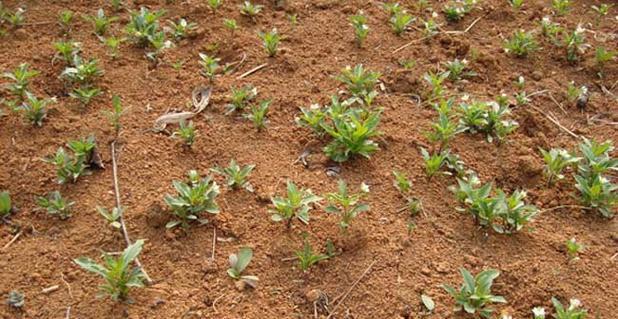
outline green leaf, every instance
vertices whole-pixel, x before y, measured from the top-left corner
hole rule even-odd
[[[233,267],[239,272],[237,273],[242,273],[246,267],[247,267],[251,260],[253,255],[252,249],[248,247],[244,247],[239,250],[237,257],[238,259],[236,265]]]
[[[107,277],[108,270],[91,259],[86,257],[80,257],[74,260],[75,263],[84,269],[91,272],[98,274],[103,277]]]

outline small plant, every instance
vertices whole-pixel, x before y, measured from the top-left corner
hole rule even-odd
[[[8,217],[13,211],[13,208],[9,192],[7,191],[3,191],[1,192],[0,193],[0,219],[4,219]]]
[[[223,0],[208,0],[208,4],[210,7],[212,11],[216,13],[217,9],[222,5]]]
[[[278,33],[276,27],[269,32],[260,32],[259,35],[260,39],[263,41],[263,45],[265,49],[269,56],[269,57],[273,57],[276,55],[278,46],[281,39],[281,37]]]
[[[383,8],[391,17],[397,14],[402,12],[403,10],[398,2],[392,3],[388,3],[388,2],[383,4]]]
[[[103,42],[108,49],[110,57],[114,59],[118,58],[119,54],[119,51],[121,43],[124,42],[124,38],[120,38],[113,36],[111,36],[104,39]]]
[[[81,257],[73,260],[77,265],[86,270],[94,273],[104,278],[105,284],[99,286],[101,291],[97,297],[110,296],[112,300],[127,300],[129,289],[131,288],[144,286],[143,281],[145,276],[140,267],[131,267],[130,264],[137,258],[141,251],[144,243],[144,240],[137,240],[136,242],[128,246],[118,258],[106,254],[104,258],[104,264],[102,265],[87,257]]]
[[[570,261],[574,261],[579,259],[578,254],[584,250],[584,246],[576,241],[574,237],[566,241],[565,246],[567,251],[567,255]]]
[[[258,131],[259,131],[265,128],[268,121],[266,117],[269,110],[269,105],[270,107],[271,100],[265,100],[260,103],[259,106],[254,106],[251,108],[251,112],[245,115],[247,119],[251,120]]]
[[[67,34],[69,33],[71,29],[71,25],[73,21],[74,16],[74,12],[70,10],[62,10],[59,14],[58,19],[58,23],[60,26],[63,34]]]
[[[534,307],[532,310],[533,315],[533,319],[545,319],[546,317],[545,309],[542,307]]]
[[[332,117],[332,126],[327,124],[321,125],[325,132],[333,138],[332,140],[324,149],[325,154],[331,159],[337,162],[342,162],[346,161],[355,155],[360,155],[367,158],[379,149],[378,144],[371,139],[381,134],[377,128],[380,120],[381,110],[362,112],[359,110],[351,110],[338,117]]]
[[[22,8],[17,8],[17,10],[13,13],[6,11],[4,13],[4,19],[11,25],[13,29],[15,29],[19,28],[24,25],[25,21],[25,10]]]
[[[30,85],[30,80],[39,74],[39,71],[33,70],[29,70],[29,64],[25,63],[21,63],[16,69],[11,72],[6,72],[2,74],[2,77],[6,78],[12,81],[12,83],[9,83],[7,87],[12,94],[18,97],[23,97],[28,89],[29,83]]]
[[[19,111],[24,113],[24,117],[35,126],[42,126],[43,121],[46,117],[48,112],[47,107],[50,103],[55,103],[55,98],[49,99],[39,99],[33,94],[29,92],[26,92],[26,99],[22,103],[17,109]]]
[[[393,183],[395,187],[400,193],[405,194],[411,191],[412,184],[411,182],[404,173],[397,171],[392,171],[393,175],[395,178]]]
[[[229,30],[230,30],[231,34],[234,35],[235,31],[239,28],[237,23],[236,20],[232,19],[224,19],[224,27]]]
[[[600,212],[604,217],[609,218],[613,217],[614,213],[613,210],[618,204],[618,197],[617,193],[618,189],[618,185],[611,182],[605,177],[598,175],[591,178],[585,178],[579,175],[575,176],[576,183],[575,187],[580,191],[581,200],[583,204]]]
[[[456,304],[455,310],[459,311],[463,310],[470,314],[474,314],[478,312],[483,318],[490,318],[493,311],[489,306],[492,303],[506,303],[505,297],[499,296],[491,295],[491,287],[495,279],[499,276],[500,272],[493,269],[488,269],[481,272],[474,276],[465,268],[461,268],[460,272],[464,280],[464,282],[459,291],[448,285],[443,285],[443,287],[449,294],[455,298]]]
[[[175,219],[166,224],[166,228],[173,228],[180,225],[184,230],[188,229],[190,222],[195,221],[205,224],[209,221],[204,218],[200,218],[202,213],[219,214],[219,208],[215,201],[219,193],[219,186],[208,176],[202,179],[197,172],[193,170],[188,173],[189,179],[188,183],[180,181],[173,181],[173,185],[177,193],[177,196],[166,195],[164,199],[167,205],[171,208]]]
[[[566,93],[567,99],[571,102],[575,102],[578,98],[584,91],[584,86],[581,87],[577,87],[573,81],[570,81],[568,84]]]
[[[262,5],[255,5],[253,4],[249,1],[243,1],[245,2],[241,5],[240,14],[250,17],[253,21],[257,15],[262,11],[263,7]]]
[[[554,180],[560,180],[564,178],[562,171],[566,168],[573,165],[577,164],[579,161],[581,159],[572,155],[567,151],[563,149],[551,149],[550,151],[546,151],[542,149],[540,149],[542,155],[546,165],[544,169],[544,173],[548,180],[548,185],[553,185]]]
[[[144,7],[141,7],[139,12],[131,12],[130,20],[125,29],[125,31],[131,40],[143,47],[147,46],[151,42],[151,38],[155,37],[157,33],[163,32],[160,29],[159,18],[165,14],[165,11],[151,11]]]
[[[603,69],[605,64],[608,62],[612,61],[616,57],[617,53],[613,51],[609,51],[607,50],[603,47],[597,47],[595,51],[595,59],[597,66],[599,69]]]
[[[118,207],[113,207],[111,211],[103,207],[97,207],[97,211],[108,223],[112,228],[119,229],[121,228],[120,218],[122,214],[122,208],[120,209],[116,208]]]
[[[595,23],[597,26],[600,22],[601,18],[602,18],[608,15],[609,13],[610,8],[614,6],[614,4],[600,4],[599,6],[593,5],[591,5],[592,10],[596,12],[597,13],[597,17],[595,19]]]
[[[317,254],[314,252],[312,247],[308,240],[306,235],[304,235],[303,249],[295,252],[295,254],[299,261],[299,266],[302,271],[306,272],[313,266],[319,262],[325,260],[329,258],[329,256],[324,254]]]
[[[179,122],[179,129],[171,135],[174,137],[179,137],[187,147],[191,147],[194,144],[197,133],[197,131],[194,126],[192,120],[191,122],[190,120],[188,124],[184,121]]]
[[[453,137],[459,133],[463,132],[463,128],[457,125],[457,123],[453,122],[450,117],[448,113],[450,111],[442,111],[438,109],[439,112],[438,117],[438,121],[432,124],[432,130],[428,135],[429,140],[433,142],[440,142],[440,149],[445,148]]]
[[[255,167],[255,165],[248,165],[241,167],[233,158],[227,167],[222,168],[218,167],[212,168],[211,171],[218,174],[222,175],[226,177],[226,182],[228,187],[235,189],[244,188],[250,192],[253,192],[253,188],[247,179]]]
[[[37,197],[37,205],[43,209],[46,209],[50,215],[56,215],[63,220],[68,219],[71,215],[71,206],[74,205],[74,202],[68,201],[61,196],[60,192],[56,191],[49,193],[47,197]]]
[[[553,316],[557,319],[585,319],[587,316],[587,310],[580,308],[581,304],[580,300],[576,299],[570,299],[569,305],[566,309],[557,298],[553,297],[551,300],[556,312],[557,313]]]
[[[237,254],[230,254],[229,259],[230,268],[228,268],[227,272],[230,277],[236,280],[240,280],[252,287],[255,288],[257,284],[258,278],[257,276],[247,275],[242,275],[243,272],[249,264],[252,258],[253,254],[253,249],[246,247],[241,248]]]
[[[465,59],[461,60],[457,59],[452,60],[454,61],[447,61],[444,65],[448,73],[448,79],[452,81],[457,81],[463,78],[466,78],[476,76],[476,73],[468,69],[468,61]]]
[[[360,193],[353,194],[349,194],[347,184],[342,180],[338,180],[338,192],[334,193],[330,193],[325,196],[330,205],[324,207],[326,212],[339,215],[341,219],[338,225],[345,231],[349,227],[353,219],[354,219],[361,213],[369,210],[369,205],[358,203],[365,195],[369,193],[369,188],[366,184],[362,183],[360,187]]]
[[[97,10],[96,15],[92,16],[87,16],[84,18],[93,25],[95,34],[99,36],[104,36],[107,31],[111,23],[112,23],[118,20],[118,17],[106,17],[104,10],[101,8]]]
[[[114,11],[118,12],[124,5],[124,0],[111,0],[111,4]]]
[[[99,88],[93,87],[84,87],[80,88],[74,88],[72,92],[69,93],[69,96],[79,101],[83,107],[87,106],[91,103],[93,99],[102,93],[102,92]]]
[[[401,35],[406,31],[409,26],[415,19],[414,17],[408,14],[404,11],[400,11],[391,16],[390,21],[391,27],[395,34],[400,36]]]
[[[507,197],[505,193],[501,190],[497,190],[497,195],[488,206],[495,207],[496,211],[494,214],[496,217],[492,224],[492,228],[498,233],[502,233],[511,234],[519,231],[531,221],[538,212],[537,208],[532,205],[528,205],[523,201],[527,195],[525,191],[517,190]]]
[[[518,57],[527,57],[531,53],[538,49],[538,45],[531,32],[526,32],[523,30],[519,30],[514,33],[512,38],[506,42],[505,47],[505,51]]]
[[[172,30],[173,37],[178,40],[186,38],[190,33],[197,29],[197,24],[192,22],[190,24],[185,18],[181,18],[177,21],[179,22],[169,21],[170,26]]]
[[[257,88],[251,85],[246,85],[240,88],[231,87],[231,103],[226,105],[227,110],[226,114],[230,114],[235,111],[242,111],[247,107],[248,103],[252,101],[256,97],[258,93]]]
[[[353,68],[348,66],[342,70],[340,75],[336,79],[345,84],[349,92],[355,97],[361,99],[365,104],[370,105],[373,98],[377,94],[374,89],[381,75],[379,72],[365,70],[362,64],[358,64]]]
[[[553,44],[558,45],[560,45],[558,38],[558,35],[562,33],[564,30],[559,24],[551,21],[550,17],[546,16],[542,18],[541,22],[542,34],[546,37],[547,37],[551,40]]]
[[[557,15],[564,15],[570,11],[571,4],[571,0],[552,0],[552,7]]]
[[[220,67],[219,63],[220,59],[215,57],[213,57],[203,53],[199,53],[200,60],[199,63],[202,67],[201,74],[206,77],[212,82],[215,78],[216,74]]]
[[[84,161],[86,163],[90,163],[92,159],[95,148],[96,150],[96,145],[95,136],[91,135],[83,139],[70,141],[67,143],[68,147],[72,150],[76,159]]]
[[[454,23],[459,21],[463,19],[472,9],[475,4],[476,4],[476,0],[465,0],[461,1],[450,2],[444,6],[443,11],[447,21]]]
[[[322,198],[312,194],[310,189],[299,189],[293,182],[288,180],[287,185],[287,197],[275,197],[270,199],[276,210],[271,211],[272,215],[272,220],[276,222],[286,221],[289,228],[294,217],[298,218],[303,223],[308,224],[309,220],[309,212],[311,209],[311,204],[316,203],[322,200]]]
[[[509,0],[510,3],[512,7],[516,10],[518,10],[523,6],[524,0]]]
[[[357,14],[350,17],[350,22],[353,27],[357,46],[360,48],[368,35],[369,31],[369,28],[367,24],[367,18],[362,11]]]
[[[489,142],[493,142],[494,136],[499,141],[503,140],[505,137],[516,129],[518,125],[516,121],[504,119],[510,112],[508,105],[491,102],[481,102],[475,101],[471,103],[464,103],[460,104],[460,127],[465,131],[472,133],[482,132],[486,134]]]
[[[444,88],[443,84],[445,80],[449,77],[449,72],[435,73],[429,71],[423,75],[423,79],[427,82],[430,88],[429,97],[431,99],[441,98],[444,94]]]
[[[440,25],[435,19],[439,16],[436,12],[432,12],[432,13],[431,17],[424,21],[423,22],[423,27],[422,32],[425,38],[431,38],[433,37],[439,33]]]
[[[71,158],[64,148],[60,147],[54,156],[49,158],[45,159],[46,162],[54,164],[56,167],[57,179],[59,184],[64,184],[68,182],[76,182],[79,177],[87,173],[86,169],[87,167],[82,158]]]
[[[308,127],[312,129],[315,134],[319,136],[323,135],[324,131],[322,127],[326,114],[323,109],[319,104],[313,104],[308,108],[300,108],[301,114],[294,119],[298,125]]]
[[[564,45],[566,48],[567,61],[572,62],[577,62],[579,59],[579,54],[583,54],[588,46],[585,42],[585,37],[584,30],[579,24],[574,31],[570,32],[565,32],[564,37]]]
[[[54,57],[54,59],[59,58],[63,60],[67,65],[71,66],[75,65],[78,55],[81,51],[81,43],[70,40],[66,41],[62,41],[56,42],[53,45],[57,53]]]
[[[446,160],[449,154],[449,150],[444,150],[441,152],[434,154],[430,154],[425,148],[421,148],[421,154],[424,160],[425,164],[425,169],[426,173],[430,178],[434,175],[446,164]]]
[[[83,61],[79,56],[73,56],[72,61],[75,65],[64,69],[60,76],[60,77],[69,81],[70,83],[82,85],[89,85],[97,78],[103,75],[104,71],[99,68],[98,60],[92,59],[87,61]]]
[[[13,308],[18,309],[22,309],[25,304],[25,294],[22,293],[16,290],[11,290],[8,295],[7,301],[7,305]]]
[[[109,111],[104,111],[105,116],[109,119],[110,123],[114,129],[115,135],[117,137],[122,127],[120,120],[122,115],[127,111],[123,109],[120,97],[117,95],[113,95],[112,100],[112,109]]]

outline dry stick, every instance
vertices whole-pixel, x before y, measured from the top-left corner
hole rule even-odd
[[[213,232],[212,249],[211,258],[213,262],[215,260],[215,256],[216,242],[216,227],[213,227]]]
[[[362,279],[366,276],[377,261],[378,260],[374,260],[361,275],[350,287],[346,292],[341,298],[337,298],[339,299],[338,303],[334,306],[332,311],[330,311],[330,312],[326,319],[330,319],[336,312],[337,309],[343,302],[349,294]]]
[[[127,246],[130,246],[132,243],[129,236],[124,219],[124,215],[123,211],[121,207],[119,186],[117,174],[117,167],[115,145],[116,140],[111,143],[112,165],[112,172],[114,184],[114,189],[116,200],[116,206],[120,214],[119,218],[123,235]],[[154,284],[152,280],[146,272],[138,258],[136,257],[134,260],[135,264],[141,269],[146,281],[150,285]]]
[[[532,105],[529,106],[531,107],[542,114],[553,123],[559,127],[561,129],[573,137],[577,139],[579,139],[582,137],[574,133],[568,129],[558,122],[558,121],[547,114],[540,109]]]
[[[241,79],[250,75],[258,71],[267,66],[268,66],[268,63],[264,63],[264,64],[258,66],[252,69],[237,77],[237,79]]]
[[[575,208],[585,210],[593,210],[591,209],[593,208],[584,206],[576,205],[559,205],[561,206],[557,206],[545,209],[540,210],[539,212],[542,213],[559,209],[568,208]]]
[[[552,101],[560,108],[565,115],[568,114],[562,105],[562,104],[557,101],[553,96],[551,92],[550,91],[548,95]]]
[[[450,34],[461,34],[466,33],[474,27],[474,25],[484,17],[485,16],[481,16],[476,19],[463,31],[457,31],[459,30],[451,31],[446,31],[443,33]]]
[[[71,306],[68,306],[66,310],[65,317],[65,319],[70,319],[71,310]]]
[[[8,243],[4,245],[2,249],[3,251],[7,249],[10,246],[22,235],[23,231],[20,230]]]
[[[400,51],[410,46],[415,43],[422,41],[430,37],[431,36],[425,36],[425,37],[413,40],[396,49],[393,52],[392,50],[392,54],[395,54]]]

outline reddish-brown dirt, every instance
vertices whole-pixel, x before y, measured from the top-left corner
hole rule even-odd
[[[618,65],[608,62],[603,81],[597,78],[591,49],[577,66],[566,63],[562,50],[543,40],[541,50],[522,60],[505,55],[502,42],[517,28],[538,29],[538,20],[551,13],[550,1],[526,0],[522,11],[513,11],[505,0],[486,0],[460,23],[443,25],[444,30],[463,30],[477,18],[482,17],[467,34],[441,34],[428,41],[419,41],[395,54],[391,51],[423,35],[414,29],[400,37],[393,35],[379,1],[290,0],[285,9],[275,8],[271,1],[258,1],[266,7],[255,23],[239,15],[239,1],[224,1],[223,7],[214,15],[201,0],[169,1],[136,0],[128,8],[137,10],[140,5],[166,10],[165,20],[183,17],[200,25],[196,35],[166,52],[159,66],[153,68],[140,49],[124,42],[119,59],[112,61],[88,24],[78,17],[69,37],[82,43],[85,56],[98,58],[106,74],[96,83],[106,92],[84,111],[77,110],[58,79],[62,65],[52,65],[53,42],[60,39],[57,14],[66,7],[80,14],[93,14],[100,6],[111,12],[107,1],[3,1],[7,8],[25,7],[27,25],[0,38],[0,68],[4,72],[26,61],[41,73],[30,86],[37,95],[59,97],[42,128],[34,128],[13,111],[0,119],[0,190],[9,190],[19,211],[10,219],[23,226],[24,234],[0,254],[0,295],[4,298],[13,288],[26,294],[26,304],[22,313],[0,305],[1,318],[64,318],[68,306],[73,318],[314,318],[313,307],[305,295],[314,288],[323,291],[332,299],[345,292],[372,262],[377,262],[341,304],[336,318],[422,318],[421,292],[434,298],[436,309],[428,318],[464,318],[451,310],[455,302],[439,285],[460,285],[459,267],[466,267],[475,273],[487,267],[501,270],[493,291],[509,301],[495,308],[516,318],[530,318],[532,306],[550,306],[550,297],[579,298],[592,315],[613,319],[618,308],[617,223],[592,213],[569,208],[542,212],[532,224],[533,230],[507,236],[477,227],[470,215],[455,211],[458,203],[447,187],[455,182],[451,176],[426,177],[418,147],[431,145],[424,135],[437,115],[431,108],[421,107],[410,97],[424,93],[423,73],[450,59],[467,57],[479,77],[449,86],[449,92],[483,98],[516,92],[513,83],[520,74],[526,78],[526,92],[548,90],[565,108],[564,113],[546,94],[532,97],[531,105],[554,114],[564,126],[584,136],[601,140],[616,139]],[[308,227],[297,222],[291,230],[269,220],[270,196],[283,193],[286,178],[321,194],[335,190],[337,179],[327,176],[324,169],[333,164],[319,151],[323,143],[293,122],[299,107],[325,102],[343,86],[334,78],[344,66],[359,64],[381,72],[384,87],[375,103],[385,108],[381,122],[381,150],[369,159],[355,159],[342,165],[340,176],[355,188],[363,181],[371,186],[370,210],[355,220],[348,235],[340,234],[336,217],[314,209]],[[577,203],[571,174],[552,188],[545,187],[539,148],[574,147],[578,142],[537,111],[525,105],[512,110],[520,126],[503,144],[489,143],[480,135],[459,134],[451,148],[484,180],[510,191],[523,187],[529,191],[528,201],[542,209]],[[147,240],[140,259],[156,284],[131,291],[132,305],[94,298],[101,279],[77,267],[71,260],[80,256],[99,257],[102,252],[117,252],[125,248],[123,237],[109,228],[94,207],[114,205],[110,150],[113,132],[101,110],[109,109],[111,94],[119,94],[128,110],[119,141],[119,179],[130,236]],[[189,235],[167,232],[164,226],[169,219],[162,196],[173,192],[171,180],[182,179],[191,168],[205,174],[213,166],[226,164],[232,158],[257,165],[250,179],[257,192],[223,190],[217,200],[223,211],[206,226],[191,228]],[[194,121],[200,134],[191,150],[184,149],[176,139],[149,131],[155,119],[168,110],[185,109],[194,87],[208,83],[199,73],[198,53],[214,49],[227,62],[246,52],[248,61],[237,73],[217,77],[209,108]],[[80,179],[76,184],[57,186],[53,166],[41,160],[72,139],[84,137],[94,133],[107,168]],[[230,87],[248,83],[258,86],[260,97],[273,99],[268,128],[258,133],[248,121],[223,114]],[[617,51],[616,7],[596,26],[590,6],[598,1],[577,1],[569,15],[553,19],[572,29],[580,22],[593,31],[586,34],[588,43]],[[227,256],[242,246],[252,246],[255,256],[247,271],[260,277],[257,290],[238,291],[226,273]],[[314,247],[320,248],[331,238],[340,252],[338,256],[317,265],[304,275],[289,258],[302,246],[301,233],[308,232]],[[392,169],[403,171],[413,180],[413,193],[422,200],[425,213],[412,218],[417,227],[408,234],[408,215],[397,212],[404,202],[392,185]],[[34,197],[55,190],[75,202],[73,217],[63,222],[35,208]],[[348,17],[361,8],[368,15],[371,31],[363,49],[356,48]],[[286,38],[276,58],[266,57],[256,33],[276,26]],[[590,104],[581,112],[563,96],[569,81],[591,88]],[[587,247],[578,262],[568,263],[564,248],[565,240],[574,237]],[[236,18],[241,27],[232,38],[221,24],[224,18]],[[308,144],[313,153],[308,169],[294,162]],[[129,16],[125,9],[109,32],[120,36]],[[4,224],[0,228],[0,242],[4,246],[15,234]],[[215,261],[210,261],[214,226],[218,237],[235,239],[216,243]],[[237,75],[265,62],[267,67],[239,81]],[[417,61],[413,68],[405,71],[397,62],[406,58]],[[285,14],[298,14],[298,25],[291,26]],[[58,284],[59,290],[44,295],[41,289]],[[179,71],[170,64],[180,60],[187,61]],[[438,12],[445,2],[430,1]],[[411,9],[417,1],[399,1]],[[602,92],[601,84],[611,91],[613,95]],[[417,17],[429,15],[410,9]],[[603,122],[587,120],[597,115]]]

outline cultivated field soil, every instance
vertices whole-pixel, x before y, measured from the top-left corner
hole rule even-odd
[[[550,0],[526,0],[518,12],[505,0],[483,0],[458,23],[447,23],[442,12],[445,1],[429,1],[442,32],[423,41],[422,21],[432,16],[428,9],[419,10],[416,1],[399,1],[417,19],[403,36],[394,35],[380,1],[326,0],[255,1],[265,7],[254,21],[240,14],[240,0],[226,0],[214,14],[204,0],[130,1],[116,13],[108,1],[2,1],[9,10],[25,8],[25,25],[0,37],[0,70],[9,72],[25,61],[41,73],[30,82],[30,91],[41,97],[57,97],[41,127],[35,127],[5,106],[0,122],[0,190],[8,191],[17,210],[0,229],[0,246],[6,246],[20,230],[20,236],[0,252],[0,294],[4,302],[12,289],[25,294],[25,304],[21,310],[0,304],[1,318],[325,318],[338,305],[331,318],[468,318],[473,316],[453,311],[456,302],[440,285],[461,286],[460,267],[475,273],[491,268],[501,271],[491,291],[509,302],[494,305],[494,317],[532,318],[531,308],[543,305],[552,314],[551,296],[568,303],[569,298],[579,298],[591,318],[615,319],[618,308],[618,227],[616,219],[603,218],[598,212],[581,209],[571,169],[553,186],[547,187],[540,148],[576,149],[581,136],[603,141],[618,138],[618,66],[615,60],[607,62],[600,79],[593,54],[597,46],[618,51],[618,5],[597,22],[592,6],[602,1],[574,1],[567,15],[554,15]],[[463,58],[477,75],[458,82],[446,81],[447,94],[459,102],[465,94],[480,101],[520,92],[514,82],[523,75],[530,103],[511,107],[511,116],[520,126],[501,143],[487,141],[485,134],[459,133],[449,146],[482,179],[510,193],[520,188],[529,191],[526,201],[541,210],[529,227],[509,236],[478,225],[469,213],[455,210],[461,206],[448,186],[457,184],[455,178],[441,173],[428,179],[419,147],[436,149],[426,136],[438,114],[426,101],[428,87],[422,74],[444,70],[443,62]],[[330,140],[294,123],[301,107],[330,104],[330,96],[346,89],[336,78],[344,67],[358,65],[381,73],[374,104],[383,108],[377,141],[380,149],[369,158],[355,157],[341,164],[329,160],[322,149]],[[122,128],[116,142],[120,193],[130,239],[146,239],[140,260],[154,284],[130,291],[131,303],[96,297],[102,278],[80,268],[72,260],[84,255],[101,263],[102,252],[120,253],[126,246],[122,233],[111,227],[94,208],[115,206],[111,146],[115,133],[103,111],[111,108],[111,95],[119,95],[127,111],[121,118]],[[195,169],[204,177],[214,166],[226,166],[231,159],[256,166],[249,179],[256,191],[229,190],[222,175],[213,176],[222,189],[216,200],[222,211],[204,225],[193,224],[186,233],[164,227],[173,217],[162,198],[174,192],[172,180],[185,180],[187,171]],[[160,23],[185,18],[199,27],[163,53],[156,66],[144,56],[144,49],[123,41],[118,58],[113,59],[82,15],[94,15],[99,8],[119,19],[111,24],[108,35],[122,36],[131,14],[143,6],[167,11]],[[291,229],[270,219],[271,196],[283,196],[288,179],[320,196],[336,191],[340,177],[356,192],[363,181],[371,188],[364,201],[371,208],[357,217],[346,234],[340,230],[338,216],[324,212],[325,202],[312,209],[309,225],[293,220]],[[90,105],[81,109],[58,77],[65,65],[55,57],[53,43],[64,38],[82,42],[82,57],[97,58],[105,74],[94,83],[104,91]],[[42,161],[68,141],[94,135],[105,167],[66,185],[57,185],[54,165]],[[199,134],[190,149],[167,133],[152,131],[154,121],[166,112],[191,111],[191,92],[198,86],[213,86],[209,106],[193,120]],[[247,84],[257,86],[259,99],[272,99],[266,128],[258,132],[250,121],[236,114],[225,115],[231,88]],[[570,31],[581,23],[590,48],[580,55],[579,63],[567,63],[564,47],[557,47],[540,34],[540,20],[547,15]],[[248,245],[255,254],[245,273],[260,277],[256,289],[239,290],[227,273],[229,255]],[[504,43],[517,29],[534,30],[541,49],[522,59],[504,53]],[[35,197],[57,190],[74,203],[72,217],[64,221],[37,208]],[[337,256],[321,262],[303,274],[293,256],[303,246],[303,232],[316,251],[324,253],[327,241],[333,242]],[[422,201],[423,211],[414,216],[403,210],[405,199],[393,185],[393,170],[404,172],[412,182],[412,194]],[[247,57],[231,74],[220,73],[212,83],[200,74],[199,52],[219,57],[221,66]],[[370,32],[362,48],[357,47],[349,17],[361,10],[367,15]],[[269,59],[257,34],[275,27],[284,36],[276,56]],[[569,81],[589,89],[589,102],[582,110],[565,96]],[[61,35],[57,14],[65,8],[77,13],[68,35]],[[564,243],[574,237],[586,247],[577,260],[569,262]],[[431,297],[437,306],[430,314],[421,303],[421,293]],[[223,25],[224,18],[235,19],[240,27],[233,35]],[[239,80],[240,75],[262,64],[268,65]],[[304,151],[309,152],[306,166],[297,160]],[[327,294],[328,302],[322,297],[314,308],[316,292]],[[42,289],[57,285],[50,293]]]

